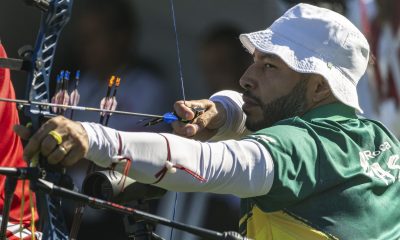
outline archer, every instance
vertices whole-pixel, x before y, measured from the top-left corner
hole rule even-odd
[[[179,102],[175,103],[175,110],[182,118],[189,119],[195,118],[189,107],[201,107],[207,111],[188,124],[174,123],[175,132],[188,136],[211,140],[226,139],[214,142],[201,142],[168,134],[122,132],[93,123],[81,123],[58,117],[47,122],[30,139],[23,156],[28,160],[39,151],[53,164],[60,163],[70,167],[84,157],[104,167],[112,166],[116,169],[143,183],[150,183],[168,190],[210,192],[225,194],[233,194],[242,198],[243,216],[240,225],[240,232],[248,237],[260,239],[398,239],[400,235],[400,217],[398,196],[400,192],[399,166],[400,142],[379,122],[358,117],[356,111],[363,112],[358,103],[356,86],[367,67],[369,59],[369,44],[361,32],[343,16],[332,11],[306,4],[299,4],[289,10],[266,30],[240,35],[241,42],[253,56],[254,63],[250,66],[240,80],[244,95],[231,91],[217,93],[209,100]],[[14,129],[22,138],[29,138],[30,133],[28,129],[18,126]],[[63,140],[58,144],[54,137],[55,133]]]

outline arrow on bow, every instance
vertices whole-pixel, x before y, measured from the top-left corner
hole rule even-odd
[[[20,61],[6,61],[0,64],[14,68],[29,70],[26,94],[26,100],[14,100],[2,98],[0,101],[14,102],[24,106],[24,113],[32,121],[32,130],[36,132],[45,116],[55,116],[49,112],[51,108],[104,112],[110,114],[120,114],[144,117],[149,117],[169,123],[178,120],[182,120],[172,113],[161,115],[144,114],[100,109],[63,104],[50,103],[49,94],[50,77],[58,39],[63,28],[67,23],[70,17],[73,0],[24,0],[30,4],[42,9],[42,19],[36,44],[31,56],[25,57],[30,60],[28,66],[26,60]],[[61,209],[61,196],[66,197],[92,205],[101,206],[127,214],[135,214],[147,221],[166,225],[212,239],[245,239],[231,233],[221,233],[189,226],[143,212],[91,197],[66,189],[57,185],[65,186],[64,182],[67,176],[58,169],[49,165],[43,157],[39,156],[38,160],[33,164],[33,168],[2,168],[0,174],[5,174],[10,181],[8,192],[13,192],[15,188],[11,181],[24,177],[31,180],[31,188],[36,192],[40,229],[43,233],[43,239],[50,240],[68,240],[68,233]],[[171,0],[171,4],[178,55],[178,59],[183,98],[185,100],[182,71],[173,3]],[[3,222],[8,218],[7,205],[11,203],[12,194],[7,195],[11,195],[11,199],[5,200],[5,207],[3,211]],[[193,109],[196,115],[205,109]],[[28,174],[27,171],[33,171],[38,174]],[[53,194],[45,194],[46,191]]]
[[[175,121],[179,121],[186,122],[186,120],[181,118],[177,116],[172,112],[165,113],[164,115],[160,115],[141,113],[132,112],[115,110],[111,110],[100,108],[87,107],[61,104],[53,103],[42,102],[23,100],[18,99],[0,98],[0,102],[11,102],[19,104],[19,108],[30,107],[34,107],[38,110],[33,111],[38,114],[43,114],[47,116],[56,116],[48,111],[49,107],[70,109],[72,110],[93,112],[97,112],[101,113],[122,115],[138,117],[153,118],[162,119],[163,122],[167,123],[171,123]]]

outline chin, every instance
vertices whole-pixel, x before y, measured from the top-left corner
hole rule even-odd
[[[245,125],[247,129],[253,132],[256,131],[266,128],[272,125],[265,123],[264,119],[255,120],[255,119],[248,116],[246,120]]]
[[[272,126],[281,119],[275,118],[277,117],[275,116],[279,114],[271,114],[272,115],[260,114],[258,111],[254,112],[244,111],[247,117],[246,120],[245,125],[247,129],[254,132],[255,131],[261,130]]]

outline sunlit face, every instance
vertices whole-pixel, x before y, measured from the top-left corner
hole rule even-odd
[[[244,102],[243,109],[247,116],[246,126],[249,130],[256,131],[270,126],[280,120],[300,115],[306,111],[307,105],[306,93],[308,81],[305,74],[298,73],[288,67],[285,62],[275,55],[270,54],[266,54],[256,50],[254,54],[254,63],[249,67],[240,80],[240,84],[245,90],[243,97]]]

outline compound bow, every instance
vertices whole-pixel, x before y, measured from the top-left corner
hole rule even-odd
[[[33,52],[27,51],[23,54],[26,59],[30,59],[31,66],[28,77],[26,92],[26,98],[30,101],[44,102],[46,103],[50,102],[50,76],[56,51],[57,43],[62,30],[69,20],[71,15],[73,0],[53,0],[49,1],[43,0],[26,0],[26,2],[42,9],[42,16],[38,35]],[[37,204],[39,216],[39,226],[43,233],[43,239],[56,240],[68,240],[68,235],[67,227],[61,210],[61,198],[56,196],[51,196],[41,191],[36,191]],[[53,168],[46,162],[44,158],[39,156],[37,167],[45,171],[44,179],[58,185],[65,186],[70,183],[67,176],[62,172]],[[50,110],[41,106],[32,105],[23,109],[24,113],[30,120],[32,124],[32,131],[38,130],[43,119],[46,115],[50,115]],[[31,186],[35,190],[35,181],[32,181]]]
[[[36,6],[42,10],[42,18],[36,44],[34,49],[25,48],[21,53],[23,60],[13,59],[6,60],[1,58],[0,65],[29,71],[28,77],[26,95],[29,104],[24,109],[24,114],[29,118],[32,123],[33,132],[39,128],[44,118],[52,116],[49,105],[50,101],[49,86],[50,88],[50,78],[58,40],[62,30],[69,20],[71,15],[73,0],[25,0],[26,3]],[[59,186],[72,188],[72,183],[63,170],[49,165],[42,156],[38,156],[37,160],[33,161],[33,167],[37,170],[32,171],[33,168],[21,169],[14,168],[6,169],[2,168],[0,172],[7,175],[8,187],[7,192],[13,192],[15,188],[15,184],[10,184],[18,178],[27,177],[30,172],[31,187],[36,193],[37,203],[39,215],[39,226],[43,233],[43,239],[48,240],[69,240],[66,224],[61,209],[61,195],[72,199],[91,202],[99,204],[96,199],[68,190],[58,187]],[[142,219],[158,223],[181,229],[201,236],[205,236],[211,239],[244,239],[236,233],[220,233],[200,228],[187,226],[183,224],[157,217],[152,219],[150,214],[139,212]],[[182,91],[183,91],[183,81],[179,53],[178,39],[176,39],[179,65],[181,75]],[[46,193],[42,189],[46,186],[56,195]],[[126,213],[131,214],[136,212],[121,206]],[[5,202],[5,208],[2,213],[7,215],[7,205]],[[111,209],[117,210],[116,205],[110,203]],[[173,14],[174,22],[174,28],[176,32],[174,12]],[[48,182],[55,185],[49,186]],[[184,92],[182,97],[185,99]],[[2,220],[6,221],[7,217]]]

